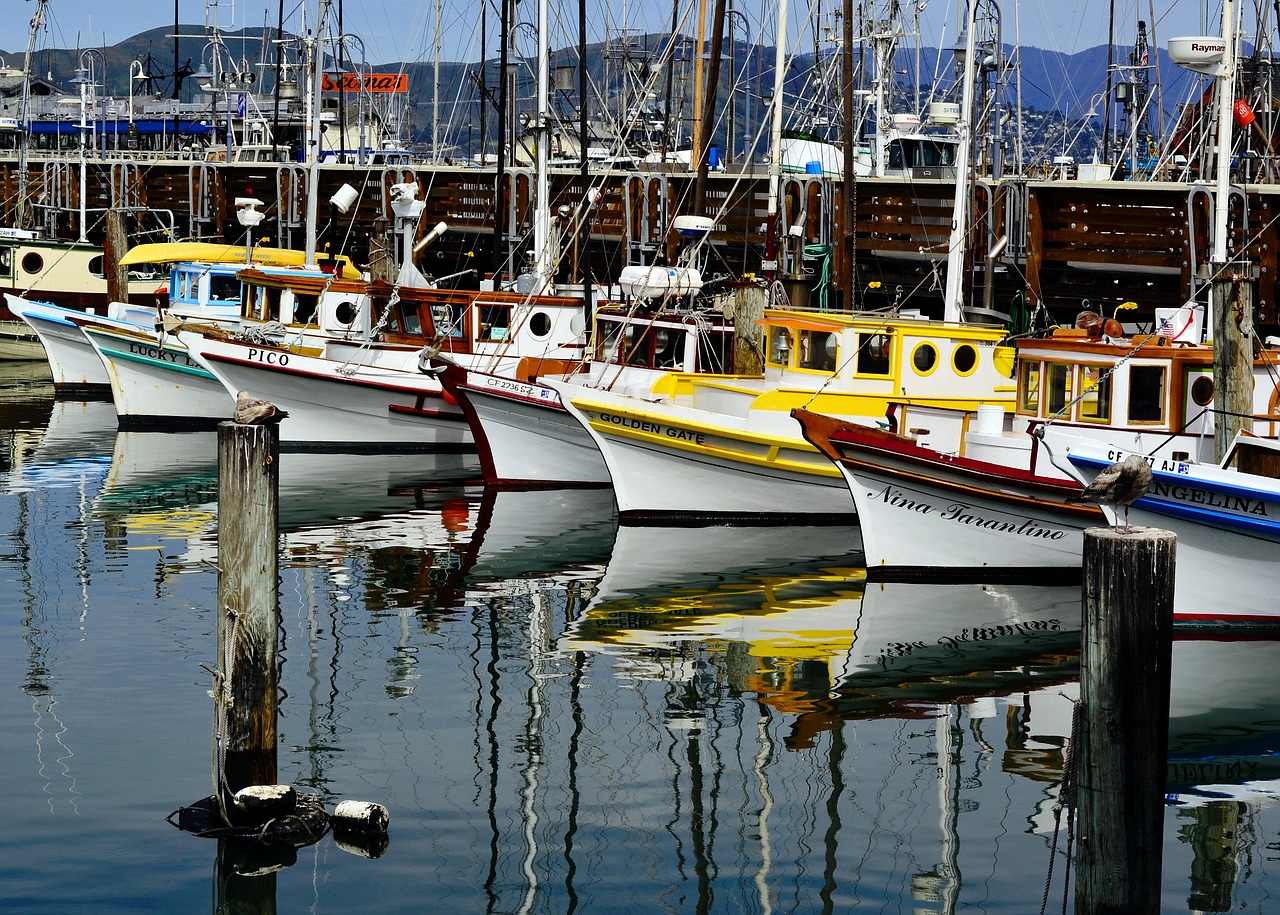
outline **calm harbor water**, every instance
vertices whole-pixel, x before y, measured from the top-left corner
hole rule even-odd
[[[211,792],[209,668],[215,659],[217,476],[214,433],[117,433],[110,403],[56,400],[37,366],[1,368],[0,388],[0,764],[6,774],[6,828],[0,832],[0,910],[7,912],[409,912],[520,913],[1027,912],[1063,910],[1067,824],[1055,831],[1055,804],[1078,682],[1079,596],[1077,587],[866,584],[854,528],[618,528],[608,491],[520,493],[485,490],[469,458],[287,454],[281,456],[281,781],[337,801],[373,800],[391,809],[390,844],[378,858],[354,853],[328,837],[291,855],[250,853],[178,831],[165,817]],[[1280,714],[1273,697],[1280,642],[1198,638],[1175,646],[1169,799],[1166,807],[1163,911],[1275,912],[1280,905],[1276,794]]]

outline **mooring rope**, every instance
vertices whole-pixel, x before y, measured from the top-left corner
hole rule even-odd
[[[1083,703],[1077,699],[1073,704],[1072,724],[1064,762],[1062,778],[1059,789],[1058,802],[1053,806],[1054,822],[1053,838],[1050,848],[1049,862],[1039,915],[1045,915],[1054,871],[1054,863],[1057,855],[1062,813],[1067,812],[1067,837],[1066,841],[1062,905],[1061,912],[1066,915],[1068,908],[1068,893],[1070,884],[1071,856],[1074,843],[1074,829],[1077,789],[1076,756],[1074,749],[1084,726]]]

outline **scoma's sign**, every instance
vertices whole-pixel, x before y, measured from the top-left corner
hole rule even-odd
[[[372,73],[363,75],[363,87],[365,92],[382,93],[408,93],[408,74],[385,73],[387,74]],[[361,75],[353,73],[343,74],[323,74],[322,92],[358,92],[361,88]]]

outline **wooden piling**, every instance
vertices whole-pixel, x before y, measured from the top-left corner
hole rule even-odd
[[[215,692],[215,725],[218,730],[217,779],[222,806],[234,822],[236,807],[231,798],[237,790],[254,785],[277,784],[277,723],[278,701],[277,638],[279,626],[278,585],[278,551],[279,430],[277,425],[246,425],[226,421],[218,426],[219,501],[218,506],[218,559],[219,567],[217,628],[220,686]]]
[[[1142,528],[1125,535],[1107,527],[1085,530],[1083,556],[1083,633],[1081,663],[1081,693],[1083,728],[1072,751],[1078,782],[1076,892],[1076,915],[1156,915],[1160,910],[1161,870],[1173,620],[1173,595],[1176,536],[1168,531]]]
[[[108,302],[128,302],[128,267],[118,262],[128,250],[127,230],[124,211],[112,209],[106,213],[106,233],[104,245],[104,270],[107,286]]]
[[[1212,284],[1214,307],[1213,326],[1215,399],[1214,406],[1218,411],[1215,422],[1215,447],[1218,460],[1224,458],[1238,430],[1253,428],[1249,418],[1253,414],[1254,290],[1256,282],[1247,265],[1230,265],[1227,273]]]

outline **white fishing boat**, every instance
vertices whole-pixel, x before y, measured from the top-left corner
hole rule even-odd
[[[1005,333],[1000,328],[881,315],[821,313],[768,309],[760,321],[767,335],[765,374],[753,377],[672,373],[654,384],[647,395],[609,390],[607,375],[598,386],[572,380],[547,380],[595,441],[609,469],[623,520],[712,517],[738,521],[826,516],[834,520],[853,513],[852,501],[831,463],[801,437],[789,414],[792,408],[808,404],[866,424],[891,423],[915,429],[914,410],[945,404],[975,410],[979,404],[1012,405],[1011,354],[998,345]],[[920,433],[941,447],[953,447],[962,433],[959,419],[931,424]],[[890,403],[898,403],[894,417],[885,417]]]
[[[106,324],[91,319],[75,318],[71,321],[82,333],[105,368],[120,428],[138,428],[150,426],[211,426],[231,417],[234,400],[211,374],[191,358],[184,347],[169,335],[132,326]]]
[[[608,468],[593,439],[564,406],[557,391],[538,378],[526,380],[449,363],[439,372],[442,383],[466,414],[476,440],[487,482],[510,486],[600,486],[612,483]],[[582,380],[592,384],[608,383],[629,390],[645,390],[670,370],[712,373],[723,370],[733,356],[734,325],[715,309],[671,309],[655,312],[606,305],[595,312],[594,354],[588,363],[575,366],[572,374],[544,375],[541,379]]]
[[[35,335],[41,348],[40,358],[47,359],[56,389],[64,391],[75,390],[109,390],[109,380],[105,368],[77,325],[71,320],[72,316],[82,317],[86,313],[43,302],[33,301],[8,293],[3,293],[10,311],[17,316],[29,333]]]
[[[1280,627],[1280,494],[1280,441],[1240,435],[1220,463],[1202,463],[1186,458],[1150,457],[1105,439],[1075,435],[1050,425],[1042,431],[1043,444],[1053,462],[1085,486],[1104,468],[1134,452],[1150,463],[1153,479],[1147,492],[1127,512],[1129,524],[1171,530],[1177,535],[1174,620],[1187,625],[1239,625]],[[1116,508],[1103,507],[1113,525],[1117,523]]]

